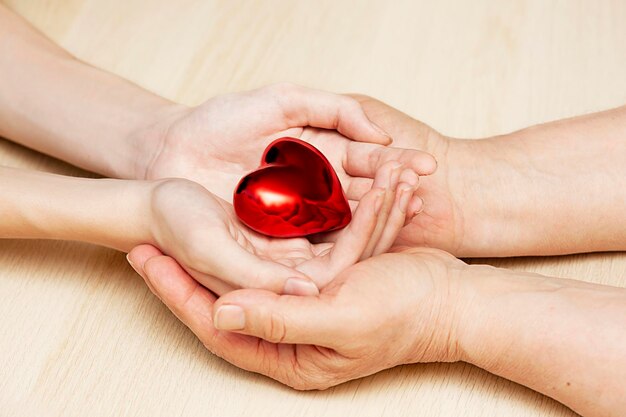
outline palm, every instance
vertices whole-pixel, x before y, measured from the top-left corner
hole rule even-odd
[[[348,139],[336,131],[302,127],[291,127],[294,123],[276,110],[265,108],[265,112],[259,112],[255,100],[235,95],[215,98],[187,114],[169,126],[162,150],[156,157],[148,173],[149,178],[183,177],[199,183],[224,200],[231,202],[233,191],[240,178],[258,166],[262,153],[272,140],[285,136],[297,137],[310,143],[324,153],[333,166],[350,200],[357,201],[370,188],[377,171],[386,161],[399,160],[418,173],[430,173],[434,166],[432,158],[421,152],[396,149],[374,144],[355,142]],[[225,114],[236,105],[237,109]]]
[[[239,221],[230,203],[216,196],[195,182],[179,179],[163,180],[154,190],[151,198],[155,244],[167,254],[176,258],[185,269],[200,282],[219,295],[241,287],[265,288],[276,292],[287,291],[308,291],[300,285],[299,289],[285,290],[286,281],[291,278],[313,280],[316,288],[322,288],[344,269],[364,258],[387,251],[391,247],[404,223],[407,207],[416,185],[401,182],[402,175],[394,162],[384,164],[377,173],[371,188],[362,196],[349,225],[341,230],[328,233],[323,236],[324,243],[312,243],[303,238],[279,239],[264,236],[249,229]]]
[[[321,389],[403,363],[459,360],[451,330],[465,306],[454,299],[459,283],[458,272],[465,268],[465,264],[448,254],[434,249],[418,248],[402,253],[388,254],[372,258],[346,269],[316,297],[279,297],[266,291],[246,290],[229,293],[218,300],[184,272],[173,260],[161,257],[158,250],[149,246],[134,248],[130,255],[139,265],[144,265],[150,257],[155,257],[147,282],[158,283],[167,276],[168,290],[161,298],[192,330],[211,351],[240,367],[267,375],[297,389]],[[235,333],[217,330],[212,319],[221,306],[241,305],[246,312],[246,328]]]
[[[273,365],[260,371],[298,389],[323,389],[352,379],[369,375],[391,366],[414,362],[416,357],[422,362],[449,361],[455,352],[442,349],[446,325],[442,314],[437,313],[438,305],[433,301],[450,286],[448,268],[459,268],[462,262],[439,250],[416,248],[394,254],[389,254],[369,259],[347,269],[322,291],[320,298],[333,301],[333,308],[340,309],[348,306],[359,312],[353,316],[336,314],[337,319],[355,318],[355,323],[344,322],[336,333],[336,340],[318,345],[287,340],[282,344],[283,333],[277,339],[251,339],[245,336],[228,334],[229,342],[240,344],[239,349],[246,350],[250,344],[258,347],[259,362]],[[394,326],[388,326],[392,321],[393,313],[385,314],[380,312],[388,310],[387,300],[394,299],[394,314],[411,313],[409,323],[398,323]],[[398,295],[403,293],[418,294],[422,296],[419,309],[413,308],[414,300],[410,297],[404,305]],[[399,346],[388,341],[403,340],[406,334],[414,335],[413,344],[406,343]],[[370,361],[372,356],[386,359],[384,361]],[[285,379],[285,375],[292,375],[292,379]]]
[[[319,288],[323,288],[340,272],[358,260],[360,254],[358,241],[361,237],[349,228],[334,233],[335,237],[334,242],[311,243],[307,238],[299,238],[277,239],[260,234],[248,228],[238,220],[231,205],[223,200],[215,199],[221,207],[225,224],[225,229],[233,240],[242,248],[260,258],[273,261],[297,270],[305,274],[312,279]],[[226,293],[237,288],[218,281],[209,276],[193,271],[194,276],[217,293]],[[361,223],[351,226],[361,229],[357,232],[367,237],[366,217],[362,216],[354,220]],[[349,247],[352,257],[336,256],[337,242],[344,247]]]
[[[239,243],[244,247],[250,251],[254,251],[258,256],[266,258],[301,271],[305,273],[314,280],[318,287],[323,288],[333,277],[335,273],[328,269],[330,262],[330,254],[334,245],[332,242],[319,243],[315,244],[304,238],[275,239],[261,235],[246,228],[242,227],[239,230]]]

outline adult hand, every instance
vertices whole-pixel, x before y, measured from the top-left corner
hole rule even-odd
[[[455,328],[458,315],[462,313],[464,305],[457,300],[458,277],[467,266],[446,253],[430,249],[414,249],[401,253],[385,254],[357,264],[344,271],[315,297],[280,296],[262,290],[242,290],[231,292],[217,299],[185,272],[177,262],[151,246],[144,245],[131,250],[129,257],[152,290],[199,338],[208,349],[239,367],[269,376],[297,389],[321,389],[404,363],[458,360]]]
[[[436,169],[436,163],[432,156],[417,150],[405,151],[384,146],[392,142],[390,137],[368,119],[357,101],[348,97],[287,84],[279,84],[247,92],[216,97],[195,108],[176,106],[168,117],[164,117],[154,126],[140,133],[142,146],[141,154],[146,156],[136,159],[144,165],[143,172],[147,179],[177,177],[189,179],[201,184],[224,200],[232,202],[232,193],[238,181],[246,174],[257,167],[264,149],[274,139],[285,136],[300,138],[317,147],[329,160],[335,169],[353,208],[370,186],[377,172],[387,161],[398,161],[418,175],[429,175]],[[410,207],[419,209],[421,202],[418,198]]]
[[[623,213],[626,185],[626,142],[622,139],[626,124],[626,106],[602,112],[549,123],[498,136],[475,140],[463,140],[446,137],[428,126],[375,99],[363,96],[354,96],[360,102],[368,117],[392,135],[395,146],[426,151],[434,155],[439,165],[436,173],[423,178],[416,194],[425,201],[424,209],[400,233],[397,245],[436,247],[462,257],[490,257],[537,255],[552,255],[581,252],[625,250],[626,230]]]
[[[352,95],[359,102],[368,116],[389,131],[394,139],[394,145],[402,148],[423,150],[434,155],[438,163],[437,173],[421,179],[420,189],[416,193],[425,203],[419,216],[415,216],[399,234],[397,245],[424,246],[439,248],[455,254],[464,254],[473,249],[467,247],[467,240],[473,238],[469,235],[478,225],[467,224],[465,217],[473,201],[466,201],[467,191],[472,188],[471,181],[475,179],[475,170],[480,166],[477,160],[484,156],[474,152],[465,152],[465,142],[444,136],[429,126],[372,97],[360,95]],[[456,157],[461,152],[463,157]],[[483,190],[483,196],[488,190]],[[478,166],[467,167],[474,164]]]
[[[415,249],[373,257],[346,269],[316,297],[298,297],[248,289],[231,292],[217,299],[190,276],[171,258],[163,255],[154,247],[144,245],[133,249],[129,255],[152,290],[199,338],[208,349],[239,367],[266,375],[297,389],[321,389],[401,364],[420,362],[465,361],[554,398],[584,416],[622,416],[626,410],[625,389],[621,377],[626,370],[624,319],[626,312],[626,289],[477,265],[469,266],[446,253],[433,249]]]

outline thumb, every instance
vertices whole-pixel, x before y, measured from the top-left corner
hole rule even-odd
[[[320,128],[336,130],[345,136],[356,141],[388,145],[392,142],[391,136],[376,124],[370,121],[358,101],[350,97],[314,89],[287,84],[281,84],[272,87],[279,90],[274,93],[278,96],[283,113],[293,127],[298,126],[311,126]]]
[[[333,348],[337,343],[341,343],[340,336],[346,334],[345,320],[337,320],[347,313],[336,306],[331,307],[330,299],[324,296],[314,297],[298,297],[286,295],[281,295],[261,290],[239,290],[227,294],[218,299],[214,306],[213,313],[213,322],[217,329],[230,331],[257,337],[273,343],[308,344]]]

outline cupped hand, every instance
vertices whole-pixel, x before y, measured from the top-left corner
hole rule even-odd
[[[407,362],[457,361],[460,354],[457,350],[457,319],[464,306],[458,299],[460,276],[468,265],[443,252],[432,249],[412,249],[406,252],[384,254],[357,264],[344,271],[316,297],[298,297],[274,294],[263,290],[238,290],[227,294],[218,299],[189,276],[174,259],[163,255],[154,247],[146,245],[133,249],[129,255],[152,290],[197,336],[209,350],[239,367],[266,375],[297,389],[322,389]]]
[[[279,293],[310,295],[315,294],[341,271],[360,260],[389,250],[405,221],[407,208],[417,185],[417,178],[411,170],[403,170],[400,163],[390,162],[381,167],[370,190],[363,196],[350,224],[344,229],[334,232],[320,243],[312,243],[305,238],[282,239],[265,236],[250,230],[238,220],[230,204],[209,192],[199,184],[180,179],[166,180],[155,187],[151,199],[151,233],[155,245],[178,260],[191,275],[218,295],[239,288],[262,288]]]
[[[239,180],[250,171],[257,168],[263,151],[272,140],[285,136],[300,138],[314,145],[328,158],[338,175],[353,208],[371,185],[376,173],[388,161],[398,161],[418,175],[429,175],[436,169],[436,161],[427,153],[415,150],[402,150],[386,147],[391,141],[389,136],[369,120],[356,100],[348,97],[287,84],[279,84],[247,92],[218,96],[195,108],[177,107],[169,117],[165,117],[145,135],[146,153],[151,155],[143,170],[147,179],[156,179],[176,177],[189,179],[199,183],[224,200],[232,202],[232,193]],[[411,204],[412,209],[418,210],[421,202],[419,198]]]
[[[394,139],[394,146],[410,149],[417,149],[434,155],[438,163],[437,172],[422,179],[416,195],[425,202],[421,213],[413,218],[401,232],[396,243],[400,245],[413,246],[426,246],[441,249],[459,256],[478,256],[494,252],[486,247],[492,238],[489,234],[494,232],[485,224],[489,222],[486,214],[496,209],[500,204],[499,200],[507,196],[493,196],[489,184],[506,181],[499,172],[485,172],[486,161],[493,152],[487,140],[463,140],[446,137],[427,125],[374,98],[361,95],[352,95],[359,102],[369,118],[391,134]]]

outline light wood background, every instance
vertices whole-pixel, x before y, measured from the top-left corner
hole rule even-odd
[[[626,102],[626,1],[612,1],[332,1],[9,0],[4,2],[65,48],[90,63],[117,73],[169,98],[193,105],[223,92],[247,89],[278,81],[288,81],[341,92],[361,92],[376,96],[451,135],[473,137],[505,132],[534,123],[612,107]],[[0,415],[5,416],[342,416],[573,416],[572,412],[546,397],[465,364],[439,364],[404,366],[322,392],[298,393],[260,376],[241,371],[208,353],[196,339],[148,290],[117,252],[78,243],[0,240]],[[541,259],[484,260],[497,265],[626,286],[626,254],[593,254]],[[0,163],[76,175],[89,174],[0,139]]]

